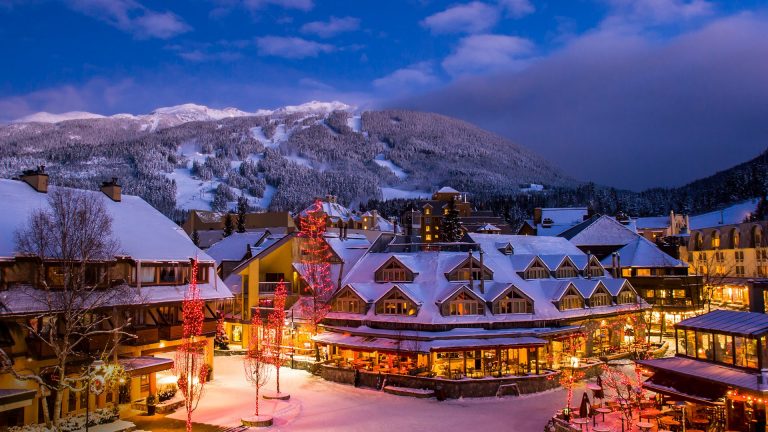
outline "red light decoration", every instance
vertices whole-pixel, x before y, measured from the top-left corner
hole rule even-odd
[[[283,331],[285,324],[286,315],[285,306],[287,294],[285,283],[281,280],[276,287],[273,300],[273,311],[268,315],[267,326],[267,339],[266,352],[268,361],[275,367],[276,379],[276,391],[280,395],[280,370],[283,360],[283,352],[282,348],[283,338]]]
[[[301,304],[301,312],[312,325],[313,334],[317,334],[319,324],[331,309],[328,302],[335,288],[330,275],[331,268],[330,261],[332,254],[329,246],[324,237],[326,230],[327,215],[323,212],[321,202],[317,199],[314,204],[306,213],[305,217],[300,218],[300,229],[299,238],[302,239],[300,261],[304,269],[304,278],[307,285],[303,292],[312,300]],[[316,356],[319,361],[319,353],[316,349]]]
[[[182,343],[177,350],[174,363],[174,374],[178,377],[177,385],[185,400],[185,408],[187,412],[186,427],[187,432],[192,432],[192,414],[197,407],[203,393],[204,386],[209,374],[209,366],[205,364],[205,348],[206,340],[198,338],[202,331],[204,316],[203,308],[204,304],[200,297],[200,290],[197,284],[198,261],[192,260],[191,278],[182,307],[183,319],[183,336]]]

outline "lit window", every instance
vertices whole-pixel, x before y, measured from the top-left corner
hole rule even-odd
[[[634,293],[629,289],[625,289],[619,294],[617,299],[619,304],[625,304],[636,303],[636,297]],[[648,297],[654,297],[654,290],[647,290]]]
[[[647,268],[638,268],[636,271],[636,275],[639,276],[651,276],[651,270]]]
[[[533,308],[531,302],[514,290],[494,304],[494,314],[518,314],[533,313]]]
[[[406,315],[408,316],[416,314],[416,306],[397,290],[393,290],[388,296],[383,299],[377,304],[376,311],[377,314],[390,315]]]
[[[468,315],[480,315],[484,314],[484,308],[482,304],[466,293],[462,292],[449,302],[449,315],[459,316]]]
[[[591,306],[594,307],[607,306],[611,305],[611,297],[607,293],[601,292],[593,294],[590,300]]]
[[[428,233],[425,237],[426,241],[430,241],[432,240],[432,236],[429,234]]]
[[[426,233],[427,232],[430,232],[431,230],[431,228],[428,224],[425,228]]]

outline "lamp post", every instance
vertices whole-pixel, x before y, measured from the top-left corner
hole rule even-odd
[[[93,392],[97,397],[104,391],[104,382],[103,384],[104,374],[103,369],[104,363],[100,360],[96,360],[88,366],[87,373],[87,386],[86,390],[87,394],[86,401],[86,409],[85,428],[86,432],[89,432],[89,418],[90,396]],[[97,380],[93,380],[94,376]]]

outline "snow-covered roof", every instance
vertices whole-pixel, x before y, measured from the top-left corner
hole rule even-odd
[[[437,191],[437,193],[460,193],[460,192],[453,188],[446,186],[444,186]]]
[[[634,230],[633,230],[619,222],[614,218],[609,216],[601,215],[591,218],[560,234],[560,236],[569,240],[576,246],[622,246],[629,243],[639,236]]]
[[[541,208],[541,214],[542,220],[546,219],[550,219],[554,225],[575,225],[582,222],[588,213],[588,208],[584,207],[572,207],[568,208]]]
[[[401,321],[425,324],[464,324],[494,322],[525,322],[558,319],[575,319],[589,315],[602,315],[648,307],[646,303],[618,305],[596,308],[588,308],[560,311],[553,302],[564,283],[573,282],[585,292],[595,289],[601,281],[614,296],[623,286],[631,286],[623,279],[613,279],[607,274],[602,277],[586,279],[581,277],[565,279],[523,279],[520,274],[539,252],[553,265],[562,262],[567,255],[580,269],[586,265],[587,256],[564,238],[483,234],[470,234],[472,240],[480,244],[484,252],[483,263],[492,273],[492,279],[484,282],[482,291],[480,281],[475,281],[471,284],[467,281],[449,281],[446,275],[468,258],[469,252],[430,251],[408,252],[370,252],[364,255],[343,279],[341,286],[351,286],[368,304],[380,298],[396,284],[420,305],[415,316],[377,315],[373,306],[364,315],[333,312],[329,314],[329,318],[377,321]],[[533,314],[493,314],[486,308],[483,315],[445,316],[440,313],[440,304],[451,298],[464,287],[482,300],[490,302],[513,284],[521,293],[533,300]],[[378,283],[374,281],[374,273],[391,258],[395,258],[414,272],[413,282]],[[513,255],[505,255],[497,246],[500,242],[511,244],[515,251]],[[479,251],[473,251],[472,256],[476,262],[480,260]]]
[[[267,231],[250,231],[242,233],[235,232],[210,246],[205,252],[214,259],[218,265],[225,261],[241,261],[247,253],[249,248],[254,248],[258,246],[269,232]]]
[[[638,229],[664,229],[670,227],[670,218],[667,216],[655,216],[653,217],[640,217],[635,219],[635,224]]]
[[[729,206],[724,209],[689,217],[690,229],[699,229],[713,227],[717,227],[723,225],[737,224],[743,222],[749,215],[755,211],[758,203],[758,199],[752,199]]]
[[[637,236],[634,240],[624,246],[617,251],[620,257],[620,263],[622,267],[680,267],[684,268],[688,265],[680,260],[674,258],[661,250],[653,243],[641,236]],[[612,267],[612,256],[609,255],[602,260],[602,264],[607,267]]]
[[[501,231],[501,229],[493,224],[487,223],[486,224],[480,227],[476,230],[477,232],[490,231]]]
[[[186,261],[197,256],[201,262],[213,262],[212,258],[198,248],[181,228],[138,196],[122,195],[120,202],[115,202],[100,191],[81,190],[91,199],[101,201],[112,219],[113,236],[119,244],[119,255],[128,256],[135,260],[150,261]],[[0,213],[0,257],[13,258],[17,253],[15,246],[14,233],[25,227],[31,214],[35,210],[49,207],[48,195],[59,189],[71,189],[50,185],[48,194],[38,192],[24,182],[16,180],[0,179],[0,200],[3,204]]]

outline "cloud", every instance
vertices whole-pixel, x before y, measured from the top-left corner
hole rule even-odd
[[[418,89],[423,91],[439,82],[439,78],[434,73],[432,64],[429,62],[420,62],[397,70],[387,75],[373,81],[373,86],[378,89],[393,93],[404,93]]]
[[[547,57],[539,58],[522,70],[479,77],[466,77],[444,88],[417,98],[395,101],[387,105],[433,111],[458,117],[502,134],[539,153],[577,178],[620,187],[635,188],[679,185],[744,161],[765,150],[768,134],[765,120],[768,116],[768,22],[764,16],[742,14],[718,19],[668,39],[660,40],[655,33],[621,32],[603,29],[581,35]]]
[[[705,0],[605,0],[611,9],[610,13],[603,21],[603,26],[614,26],[630,24],[636,24],[647,25],[675,23],[710,16],[715,12],[714,4]]]
[[[505,9],[508,15],[514,18],[520,18],[527,15],[531,14],[535,12],[535,8],[533,4],[528,0],[499,0],[499,5]]]
[[[131,34],[138,38],[151,38],[168,39],[191,30],[190,26],[179,17],[170,11],[160,12],[149,9],[134,0],[68,0],[64,3],[71,9],[105,22],[114,27]]]
[[[487,34],[473,35],[461,39],[455,51],[443,60],[442,65],[445,70],[452,75],[459,75],[477,73],[487,73],[495,70],[521,68],[525,63],[524,56],[530,53],[534,45],[527,39],[511,36]]]
[[[298,59],[310,57],[316,57],[320,54],[334,51],[335,47],[331,45],[316,42],[296,37],[265,36],[255,39],[260,55],[281,57],[291,59]]]
[[[211,0],[216,5],[211,14],[215,16],[220,16],[228,14],[232,10],[239,7],[247,9],[254,12],[264,9],[270,6],[286,9],[292,9],[304,11],[311,11],[314,7],[314,0]]]
[[[336,18],[338,17],[330,17],[329,21],[315,21],[304,24],[301,28],[301,33],[313,34],[325,38],[334,36],[340,33],[353,31],[358,29],[361,21],[357,18],[351,17]]]
[[[481,2],[476,1],[466,4],[455,6],[425,18],[421,23],[425,27],[429,28],[431,32],[435,34],[458,33],[476,33],[485,31],[491,28],[498,22],[499,16],[499,11],[494,7]]]
[[[310,78],[302,78],[299,80],[299,84],[304,87],[317,90],[331,91],[334,90],[334,87],[323,82]]]

